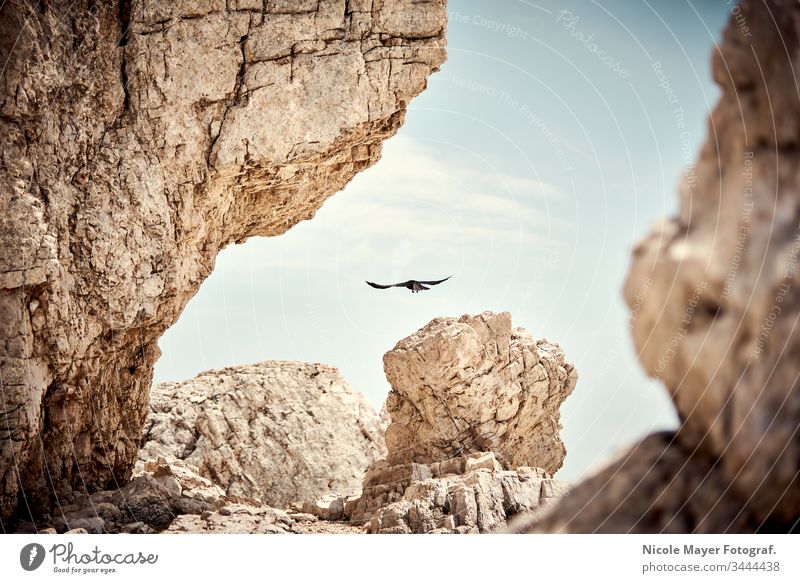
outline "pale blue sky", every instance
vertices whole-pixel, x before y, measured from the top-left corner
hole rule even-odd
[[[704,140],[707,113],[719,94],[710,76],[711,50],[731,9],[727,1],[502,1],[451,0],[447,62],[409,109],[407,121],[397,136],[385,144],[383,159],[326,202],[316,217],[278,238],[254,239],[221,252],[214,272],[160,343],[164,355],[156,365],[155,382],[187,379],[206,369],[273,359],[292,359],[333,364],[380,409],[389,388],[382,371],[382,353],[436,316],[508,310],[517,326],[562,345],[581,375],[576,390],[562,408],[563,437],[569,452],[559,478],[573,480],[626,444],[651,431],[675,426],[676,421],[662,387],[644,376],[636,362],[620,292],[632,246],[660,216],[675,212],[677,180]],[[450,276],[454,278],[428,292],[413,295],[405,290],[376,291],[363,283]]]

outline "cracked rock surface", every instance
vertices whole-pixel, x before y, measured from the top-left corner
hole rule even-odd
[[[576,386],[578,375],[558,345],[544,340],[534,340],[526,330],[512,327],[511,314],[486,312],[473,316],[436,318],[420,330],[404,339],[384,355],[384,369],[392,388],[385,406],[392,420],[386,431],[387,461],[390,465],[437,462],[472,452],[493,452],[504,468],[511,469],[523,466],[540,467],[552,474],[561,467],[566,451],[559,435],[560,406]]]
[[[294,518],[310,516],[318,518],[326,529],[328,524],[345,524],[353,528],[363,524],[363,531],[370,534],[404,534],[413,533],[468,534],[500,531],[517,518],[544,515],[570,490],[570,483],[554,479],[542,468],[522,467],[505,471],[491,452],[476,452],[429,464],[410,463],[391,466],[384,461],[374,464],[365,475],[363,491],[352,495],[330,494],[314,502],[292,505],[297,512],[289,515]]]
[[[223,487],[226,494],[256,498],[271,506],[282,507],[299,500],[314,500],[332,492],[359,490],[365,470],[386,453],[379,417],[365,397],[350,388],[337,369],[326,365],[284,361],[270,361],[258,364],[208,371],[189,381],[155,385],[151,393],[150,410],[145,426],[142,448],[139,453],[141,463],[162,457],[168,460],[177,458],[197,467],[200,475]]]
[[[491,452],[477,452],[431,464],[410,464],[398,466],[377,466],[366,475],[362,495],[351,504],[350,520],[357,523],[366,522],[366,532],[377,534],[432,533],[455,533],[464,534],[493,532],[504,528],[513,517],[543,509],[567,494],[570,487],[568,483],[554,479],[541,468],[522,467],[504,471]]]
[[[361,532],[361,528],[344,523],[318,520],[315,516],[293,513],[266,505],[259,500],[244,496],[226,495],[220,487],[198,474],[198,468],[181,460],[168,461],[162,458],[144,463],[142,469],[125,485],[87,495],[80,492],[74,492],[62,497],[54,507],[54,516],[46,514],[36,522],[18,521],[15,532],[20,534],[128,533],[132,534],[177,533],[231,533],[254,534],[313,533],[344,533]]]
[[[4,2],[0,7],[0,195],[0,481],[0,520],[7,520],[19,508],[36,514],[50,511],[54,495],[82,488],[93,490],[130,477],[145,417],[158,341],[214,267],[215,255],[228,244],[254,236],[279,235],[301,220],[310,219],[325,200],[380,157],[381,143],[400,128],[408,102],[425,88],[427,78],[445,59],[446,0],[201,0],[123,0],[104,2],[51,0],[30,11],[26,3]]]
[[[70,532],[79,528],[91,533],[153,533],[167,528],[175,518],[181,515],[207,513],[230,502],[239,502],[225,496],[221,488],[196,473],[196,468],[181,461],[169,463],[162,459],[145,463],[141,472],[124,486],[87,495],[80,492],[69,493],[59,499],[52,516],[47,515],[38,525],[22,523],[18,526],[18,532],[43,532],[50,528],[59,533]]]

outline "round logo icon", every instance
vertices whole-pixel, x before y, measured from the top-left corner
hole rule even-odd
[[[43,546],[37,543],[30,543],[23,547],[20,553],[20,563],[23,569],[27,571],[33,571],[40,567],[45,558],[45,550]]]

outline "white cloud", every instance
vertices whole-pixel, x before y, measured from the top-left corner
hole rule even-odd
[[[565,201],[564,195],[553,185],[532,178],[502,173],[487,162],[462,153],[441,155],[433,148],[413,139],[398,136],[386,143],[382,160],[369,170],[356,176],[346,189],[326,202],[313,221],[299,224],[276,241],[251,240],[245,245],[252,253],[231,252],[229,258],[248,271],[257,268],[306,269],[313,263],[315,269],[340,269],[346,265],[383,264],[392,272],[400,272],[417,258],[429,256],[435,248],[438,259],[449,261],[476,261],[483,257],[513,256],[526,247],[538,245],[549,238],[554,229],[568,229],[573,226],[552,212],[549,205]]]

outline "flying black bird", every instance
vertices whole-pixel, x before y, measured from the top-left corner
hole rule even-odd
[[[367,281],[366,283],[372,287],[378,289],[387,289],[393,287],[404,287],[408,289],[413,293],[417,293],[420,291],[431,289],[428,286],[436,285],[449,279],[453,276],[448,276],[448,277],[440,280],[432,281],[424,281],[410,280],[396,284],[382,285]]]

